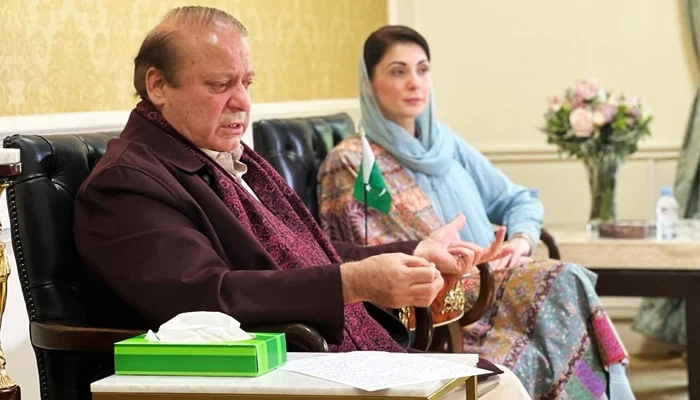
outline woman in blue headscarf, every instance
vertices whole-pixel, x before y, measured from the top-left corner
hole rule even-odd
[[[495,239],[492,224],[507,226],[509,256],[493,262],[497,283],[494,304],[482,319],[464,329],[464,351],[477,353],[512,369],[534,398],[617,399],[634,399],[625,373],[626,353],[594,289],[595,275],[575,264],[552,261],[533,263],[529,256],[539,239],[543,214],[542,206],[524,187],[514,184],[482,155],[444,124],[434,118],[429,46],[424,38],[412,29],[404,26],[386,26],[371,34],[366,41],[360,63],[361,130],[365,133],[391,198],[391,206],[381,211],[366,208],[352,196],[364,148],[360,137],[348,138],[335,147],[326,158],[319,172],[319,196],[321,225],[332,239],[365,244],[376,244],[404,240],[419,240],[462,212],[467,217],[467,224],[460,234],[462,239],[486,247]],[[462,281],[470,298],[478,286],[478,274],[465,277]]]

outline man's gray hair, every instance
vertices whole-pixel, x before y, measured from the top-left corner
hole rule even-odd
[[[144,99],[148,98],[145,81],[147,70],[152,67],[159,69],[170,84],[177,85],[178,62],[180,58],[180,50],[173,33],[181,27],[190,28],[208,28],[218,23],[227,24],[238,29],[243,36],[247,36],[247,29],[239,20],[226,12],[212,7],[196,6],[184,6],[170,10],[156,27],[147,34],[134,61],[135,66],[133,83],[137,93]]]

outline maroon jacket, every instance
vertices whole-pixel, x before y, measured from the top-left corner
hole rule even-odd
[[[306,322],[316,327],[330,343],[340,343],[343,333],[343,299],[339,264],[281,271],[256,238],[243,228],[210,186],[211,181],[204,163],[141,116],[133,112],[120,137],[109,142],[106,152],[78,191],[75,201],[74,235],[77,248],[85,263],[84,289],[90,322],[100,325],[154,329],[179,313],[190,311],[219,311],[231,315],[243,324],[290,322]],[[416,242],[363,248],[344,243],[335,243],[336,249],[345,261],[356,260],[384,252],[399,251],[412,252]]]

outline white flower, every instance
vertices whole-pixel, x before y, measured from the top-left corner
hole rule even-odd
[[[600,111],[596,111],[594,112],[593,113],[592,120],[595,125],[600,127],[606,123],[606,118],[604,113]]]
[[[554,112],[556,112],[560,110],[563,104],[561,100],[556,96],[550,98],[550,104],[549,109]]]

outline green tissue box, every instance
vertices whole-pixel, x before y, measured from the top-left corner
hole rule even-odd
[[[146,340],[144,334],[115,343],[115,371],[117,375],[165,375],[188,376],[231,376],[254,377],[264,374],[284,364],[287,358],[286,342],[284,333],[251,333],[256,337],[252,339],[233,342],[184,344],[164,343]]]

